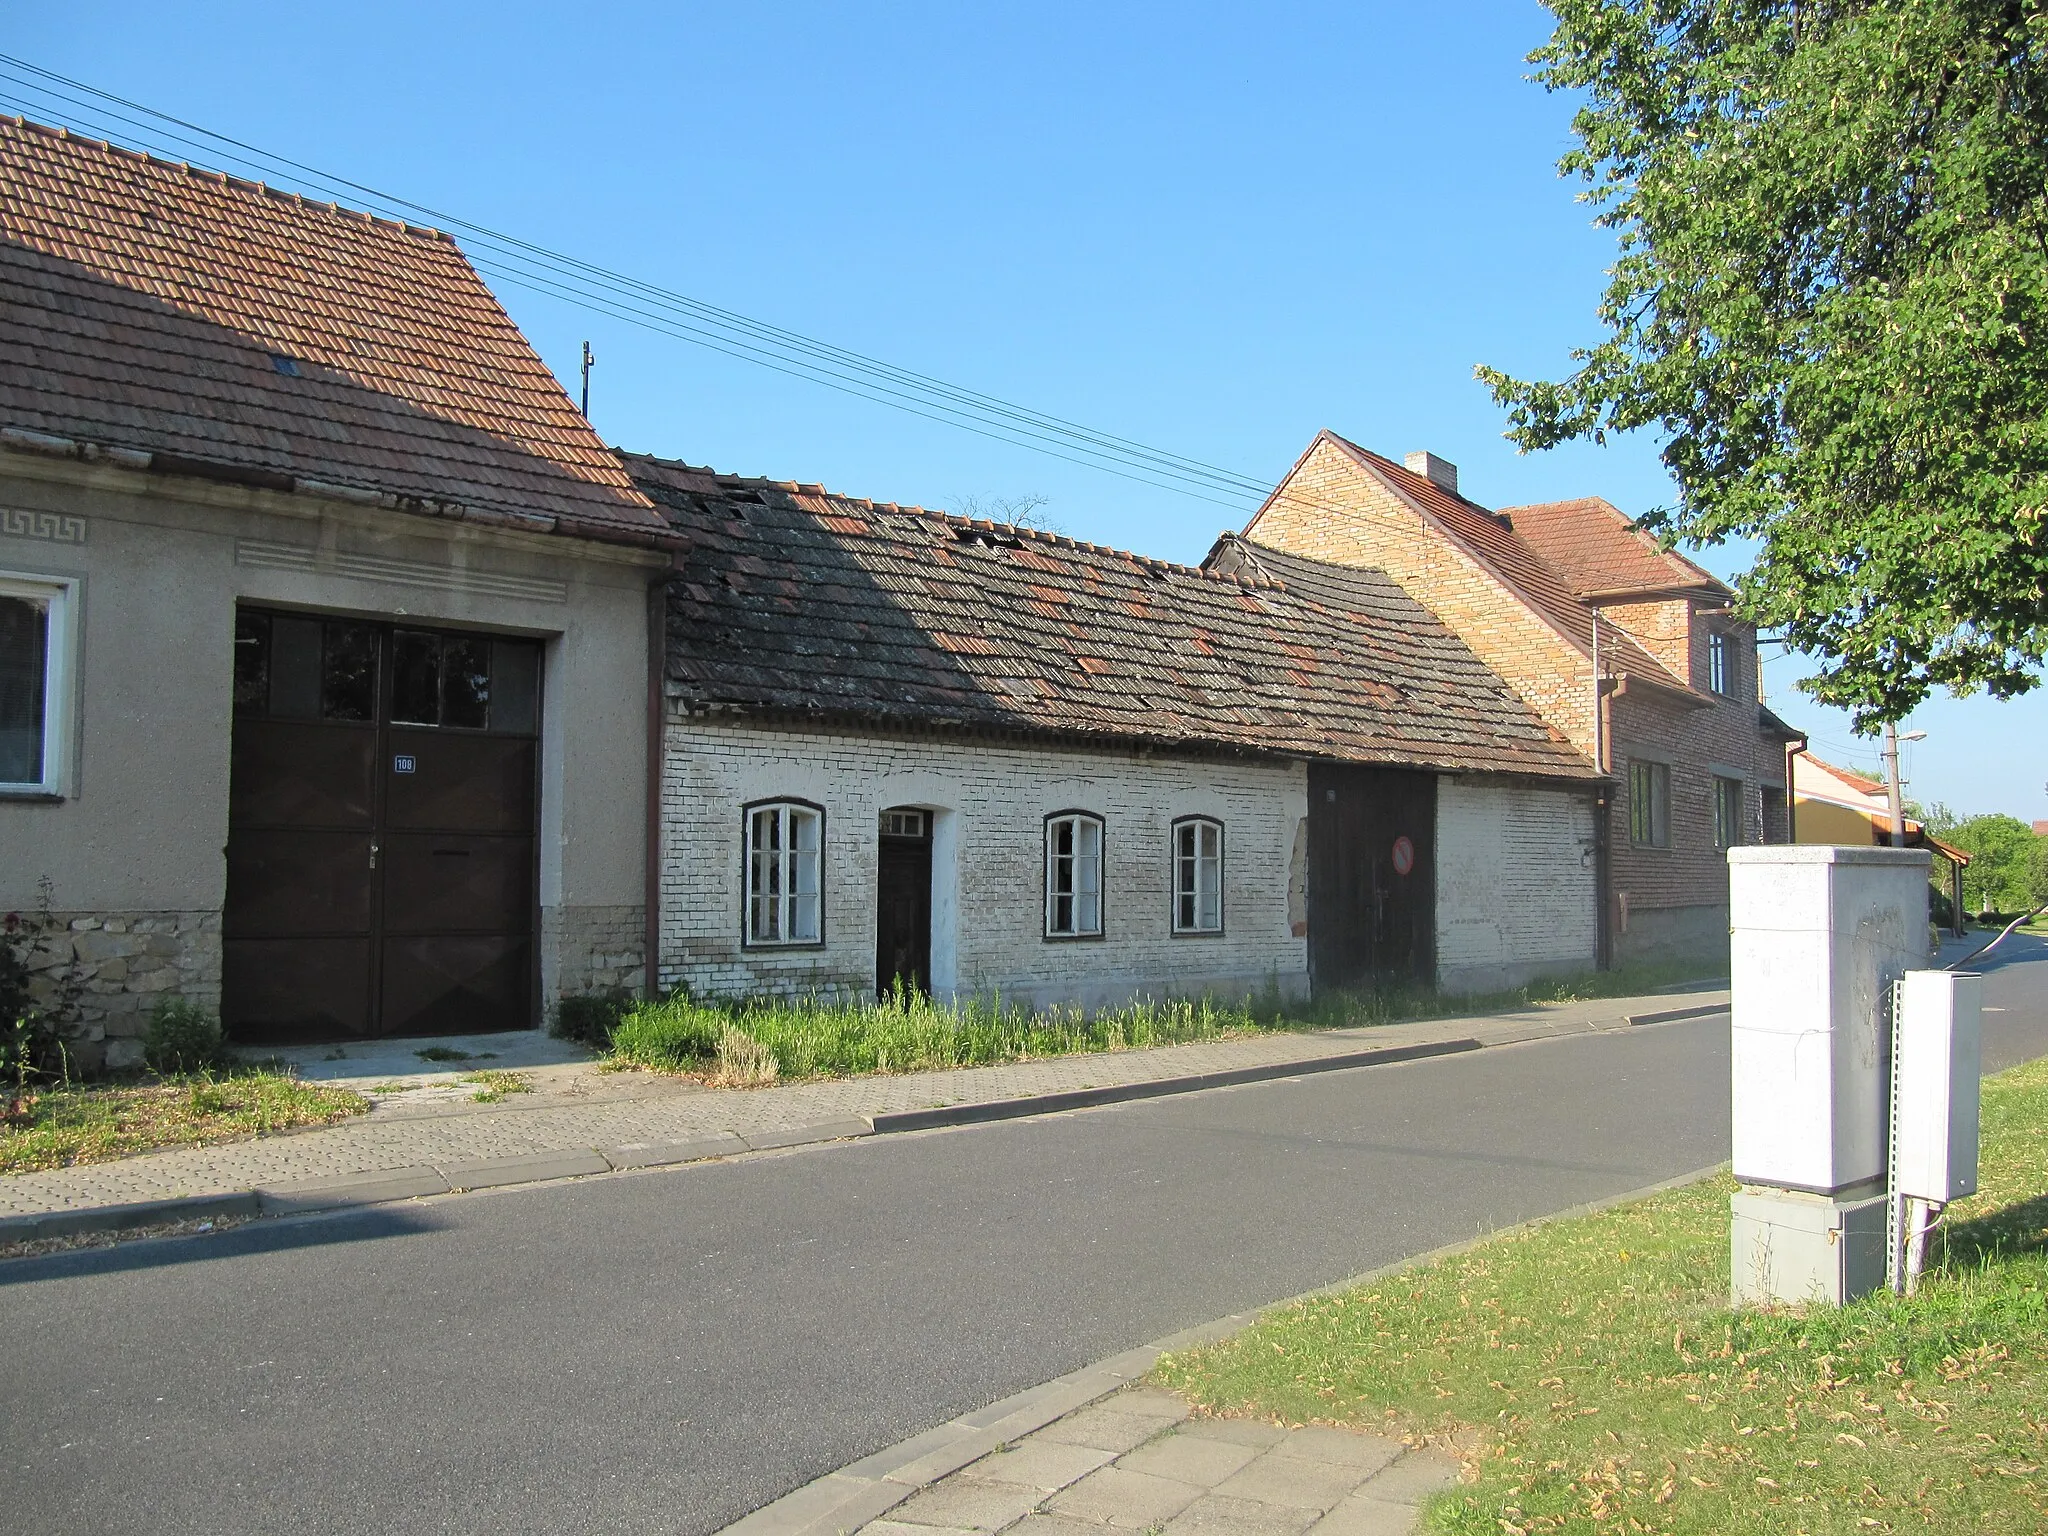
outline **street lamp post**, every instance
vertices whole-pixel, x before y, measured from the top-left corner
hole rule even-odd
[[[1924,731],[1912,731],[1900,736],[1895,723],[1886,723],[1884,753],[1886,763],[1890,820],[1891,847],[1906,847],[1906,831],[1899,763],[1899,742],[1923,740],[1927,737]]]

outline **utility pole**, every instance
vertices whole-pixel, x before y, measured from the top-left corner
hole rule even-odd
[[[596,359],[590,344],[587,340],[582,343],[581,358],[581,412],[588,422],[590,371]]]
[[[1906,847],[1906,832],[1899,761],[1899,738],[1896,723],[1886,723],[1884,748],[1890,819],[1891,847],[1900,848]]]

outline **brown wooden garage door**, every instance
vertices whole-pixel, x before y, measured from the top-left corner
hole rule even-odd
[[[232,1038],[257,1044],[518,1029],[535,1022],[535,836],[540,650],[532,641],[246,609],[238,613],[222,1014]]]
[[[1335,764],[1310,764],[1308,904],[1311,983],[1318,990],[1363,986],[1385,981],[1434,981],[1436,776],[1426,772]]]

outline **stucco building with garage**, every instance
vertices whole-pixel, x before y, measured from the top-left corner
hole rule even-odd
[[[0,911],[51,907],[57,933],[37,963],[74,970],[83,988],[76,1054],[83,1065],[132,1063],[153,999],[173,990],[220,1009],[233,1037],[256,1042],[533,1025],[554,995],[643,978],[649,686],[658,599],[677,538],[578,413],[449,238],[0,118]]]
[[[1450,630],[1602,774],[1600,813],[1605,864],[1604,951],[1614,962],[1669,960],[1725,965],[1728,939],[1727,850],[1732,846],[1791,840],[1786,755],[1804,740],[1763,703],[1755,628],[1730,611],[1734,593],[1698,565],[1660,546],[1614,506],[1597,497],[1492,510],[1460,494],[1456,466],[1428,452],[1397,463],[1325,430],[1315,440],[1244,530],[1245,542],[1338,565],[1379,570]]]
[[[1398,978],[1470,991],[1593,966],[1598,942],[1593,766],[1385,575],[1222,543],[1199,570],[1082,543],[1061,536],[626,455],[634,481],[688,543],[670,587],[662,733],[659,976],[699,994],[887,991],[899,981],[948,995],[1000,993],[1023,1002],[1105,1004],[1139,995],[1285,993]]]

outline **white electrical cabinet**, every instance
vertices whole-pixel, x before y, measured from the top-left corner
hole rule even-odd
[[[1828,1194],[1878,1184],[1886,1172],[1884,1047],[1891,983],[1926,958],[1926,882],[1930,856],[1925,850],[1813,845],[1743,846],[1730,851],[1733,1166],[1740,1182]]]
[[[1898,1194],[1942,1204],[1977,1192],[1981,1053],[1981,976],[1971,973],[1919,970],[1905,973],[1901,989],[1896,1034],[1896,1102],[1893,1132]]]

